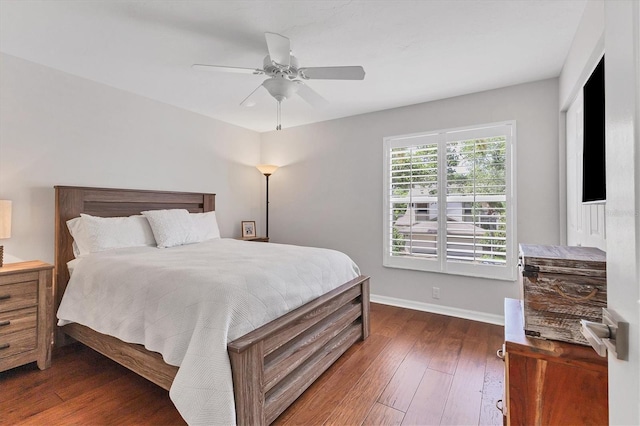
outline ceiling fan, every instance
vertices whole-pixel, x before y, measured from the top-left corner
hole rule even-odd
[[[202,64],[192,64],[193,68],[227,72],[251,74],[256,75],[264,75],[269,77],[239,104],[243,106],[252,106],[256,104],[252,97],[263,86],[278,103],[278,121],[276,129],[280,131],[280,105],[282,101],[296,94],[313,106],[321,106],[327,102],[324,98],[304,83],[304,80],[321,79],[346,80],[364,80],[365,72],[362,66],[305,67],[300,67],[297,58],[291,54],[290,39],[279,34],[267,32],[265,37],[268,50],[268,54],[264,59],[262,69],[256,68],[249,68]]]

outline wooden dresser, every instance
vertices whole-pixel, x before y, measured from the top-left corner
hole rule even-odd
[[[49,368],[51,361],[51,352],[53,333],[53,316],[52,265],[39,261],[31,261],[3,265],[0,269],[0,372],[14,367],[35,361],[40,369]]]
[[[505,344],[503,349],[505,364],[505,399],[502,403],[507,425],[608,425],[608,384],[607,359],[600,356],[590,347],[575,344],[528,337],[524,334],[523,324],[522,301],[514,299],[505,299]]]

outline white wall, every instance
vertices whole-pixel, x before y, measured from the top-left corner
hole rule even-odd
[[[0,198],[13,200],[13,221],[12,238],[4,241],[6,261],[37,259],[52,262],[54,246],[54,185],[69,185],[207,192],[216,193],[217,213],[222,236],[232,237],[240,234],[240,221],[260,217],[260,191],[263,178],[255,168],[260,156],[260,136],[254,132],[13,57],[2,54],[0,60]]]
[[[561,110],[566,111],[577,95],[602,56],[604,49],[604,0],[589,0],[587,3],[559,78],[559,104]]]
[[[519,242],[550,244],[559,244],[558,177],[558,80],[551,79],[542,81],[406,107],[324,122],[262,134],[262,161],[283,166],[270,179],[270,234],[272,241],[334,248],[346,252],[357,262],[364,274],[372,276],[372,294],[496,315],[502,315],[504,297],[519,297],[517,283],[387,268],[382,267],[383,238],[382,221],[382,143],[384,137],[422,131],[449,128],[514,119],[517,123],[517,238]],[[433,285],[441,288],[441,298],[437,300],[430,298]]]

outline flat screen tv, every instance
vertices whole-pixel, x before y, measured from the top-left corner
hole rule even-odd
[[[583,168],[582,203],[604,202],[606,198],[605,142],[605,79],[604,56],[598,64],[583,88],[584,105],[583,146]]]

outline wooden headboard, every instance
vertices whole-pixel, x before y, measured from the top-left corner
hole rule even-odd
[[[73,241],[66,224],[68,220],[80,216],[80,213],[103,217],[129,216],[138,214],[142,211],[149,210],[172,209],[185,209],[193,213],[215,211],[215,194],[182,192],[81,187],[61,186],[55,186],[55,272],[56,276],[55,293],[55,311],[56,313],[69,279],[67,263],[74,258],[72,246]]]

